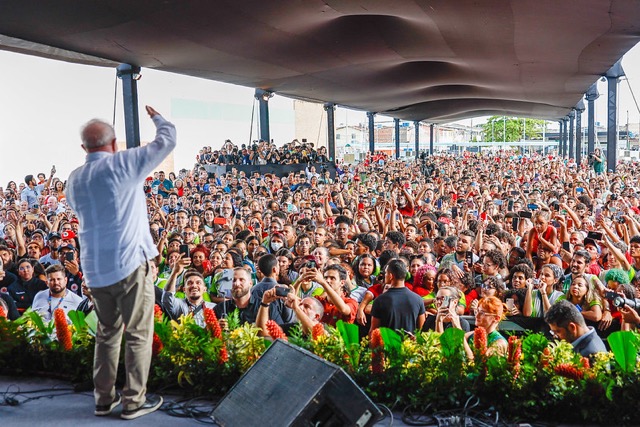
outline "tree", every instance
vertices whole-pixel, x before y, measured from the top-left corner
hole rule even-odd
[[[504,141],[509,142],[514,142],[521,141],[524,137],[528,140],[541,139],[545,122],[543,120],[515,118],[502,116],[491,116],[483,126],[483,140],[489,142],[495,141],[500,142]],[[506,138],[504,137],[505,125],[506,118]],[[523,126],[525,126],[523,133]]]

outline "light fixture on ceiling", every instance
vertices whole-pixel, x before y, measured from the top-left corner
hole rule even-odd
[[[127,64],[123,64],[117,68],[117,77],[121,79],[127,76],[131,76],[132,79],[137,81],[141,79],[142,75],[139,67],[131,66]]]

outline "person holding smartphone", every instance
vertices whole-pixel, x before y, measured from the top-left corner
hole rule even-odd
[[[422,329],[425,331],[432,330],[441,333],[446,329],[453,327],[462,330],[466,332],[470,331],[470,325],[468,321],[458,315],[456,308],[460,299],[460,291],[454,287],[441,287],[436,294],[435,302],[437,311],[437,315],[428,315]]]

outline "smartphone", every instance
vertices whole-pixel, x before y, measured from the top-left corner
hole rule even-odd
[[[289,287],[281,286],[276,286],[276,296],[283,297],[287,296],[291,290]]]
[[[65,260],[70,262],[74,260],[74,253],[72,251],[65,253]]]
[[[458,210],[457,206],[453,206],[451,209],[451,213],[452,219],[456,219],[458,216]]]
[[[513,217],[512,220],[512,229],[515,233],[516,232],[518,231],[519,221],[519,217]]]
[[[517,190],[512,190],[510,194],[514,196],[517,195],[519,195],[519,191]]]
[[[180,254],[184,254],[184,258],[189,258],[190,256],[190,250],[188,245],[184,244],[183,244],[179,246],[179,252]]]
[[[485,211],[480,214],[480,218],[482,221],[486,221],[487,219],[487,212]]]
[[[514,304],[514,299],[512,298],[507,298],[505,302],[508,310],[510,312],[512,311],[515,305]]]
[[[518,214],[520,218],[524,218],[531,219],[532,217],[532,213],[527,211],[519,211]]]
[[[34,221],[38,220],[38,216],[34,214],[30,213],[27,213],[25,216],[26,220],[29,221]]]
[[[595,217],[596,223],[602,220],[602,208],[601,206],[597,206],[595,209]]]
[[[527,206],[528,209],[534,211],[532,210],[536,210],[540,207],[538,205],[533,203],[529,203]]]
[[[568,230],[569,229],[573,228],[573,220],[569,218],[568,218],[566,222],[567,226]]]
[[[493,203],[497,206],[502,206],[503,204],[503,200],[499,199],[495,199],[494,201],[493,199]]]
[[[470,269],[473,264],[473,252],[471,251],[467,251],[465,254],[465,262]]]
[[[215,218],[214,219],[214,224],[221,225],[226,225],[227,223],[227,222],[226,218],[221,217],[217,217]]]
[[[562,249],[568,252],[570,252],[570,242],[566,241],[564,242],[562,242]]]
[[[513,199],[508,201],[507,210],[509,211],[513,211],[514,203]]]
[[[588,232],[587,237],[588,238],[598,241],[601,241],[603,237],[603,234],[600,232],[594,232],[590,231],[592,232]]]
[[[477,218],[478,216],[478,211],[476,210],[470,210],[468,213],[473,216]]]
[[[580,187],[576,187],[576,192],[580,193],[584,192],[584,188]]]
[[[555,220],[551,220],[550,223],[553,227],[557,228],[561,228],[559,227],[561,226],[559,222]]]
[[[359,204],[358,202],[357,209],[359,211],[363,211],[364,209],[364,203],[360,202]]]
[[[436,203],[436,206],[438,210],[441,210],[442,208],[442,200],[443,199],[439,198]]]

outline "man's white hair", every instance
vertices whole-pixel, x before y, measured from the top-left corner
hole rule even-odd
[[[115,139],[115,132],[112,126],[108,123],[99,119],[92,119],[81,128],[81,139],[85,148],[97,148],[108,144]]]

